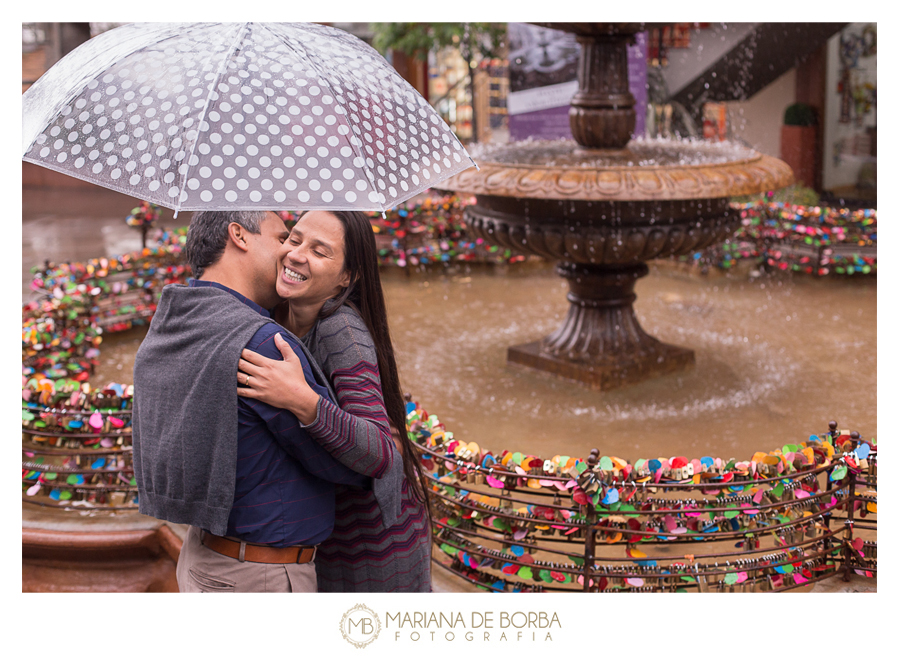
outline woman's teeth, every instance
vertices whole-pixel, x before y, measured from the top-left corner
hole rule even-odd
[[[307,280],[307,277],[286,267],[285,266],[284,271],[285,275],[291,280],[297,282],[301,282]]]

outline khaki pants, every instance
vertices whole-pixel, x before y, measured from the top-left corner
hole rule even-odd
[[[303,564],[263,564],[237,560],[218,553],[201,544],[201,530],[191,526],[186,537],[177,563],[176,576],[180,592],[202,593],[283,592],[317,592],[314,562]]]

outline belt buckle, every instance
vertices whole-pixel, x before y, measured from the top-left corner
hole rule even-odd
[[[301,555],[302,555],[302,551],[306,549],[307,548],[312,548],[313,552],[312,557],[306,562],[313,562],[315,558],[317,551],[317,545],[311,547],[307,547],[309,546],[303,548],[298,554],[298,562]]]

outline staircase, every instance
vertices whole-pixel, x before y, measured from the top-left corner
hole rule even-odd
[[[713,101],[746,100],[821,48],[829,38],[841,30],[847,23],[740,23],[736,24],[709,24],[705,27],[692,30],[689,46],[685,49],[669,48],[668,57],[669,65],[663,73],[671,95],[670,100],[682,104],[696,121],[700,122],[703,103]]]

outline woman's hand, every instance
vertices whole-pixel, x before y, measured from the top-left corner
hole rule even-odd
[[[287,342],[277,333],[273,339],[283,357],[283,361],[273,360],[244,348],[240,359],[237,380],[240,385],[237,390],[239,396],[260,400],[274,407],[288,410],[295,414],[304,425],[308,425],[315,421],[319,396],[308,384],[299,358]]]

